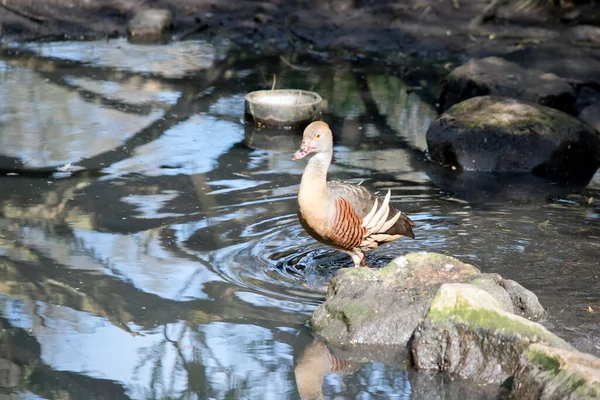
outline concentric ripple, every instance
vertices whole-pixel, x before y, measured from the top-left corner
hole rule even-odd
[[[217,215],[203,224],[204,233],[194,232],[195,238],[187,237],[179,238],[179,246],[197,257],[202,257],[210,268],[225,281],[234,284],[244,293],[244,301],[256,302],[259,295],[262,303],[286,309],[291,308],[290,302],[307,307],[306,311],[311,310],[322,301],[328,283],[339,269],[353,266],[351,258],[344,253],[323,245],[309,236],[300,225],[296,215],[296,199],[295,194],[296,186],[279,188],[279,193],[265,198],[262,188],[254,188],[245,192],[248,200],[240,203],[219,205]],[[411,213],[411,217],[420,225],[419,230],[424,228],[430,231],[428,235],[417,234],[421,237],[417,240],[404,239],[386,245],[366,257],[371,267],[383,267],[396,256],[430,247],[441,248],[446,233],[445,220],[428,212],[419,214]],[[218,237],[218,242],[210,244],[201,239]],[[411,192],[412,188],[404,186],[403,191]],[[421,195],[420,202],[430,201]]]

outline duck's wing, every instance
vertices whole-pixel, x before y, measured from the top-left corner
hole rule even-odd
[[[372,234],[403,235],[409,237],[414,238],[414,234],[411,228],[417,225],[406,215],[389,204],[389,192],[385,199],[383,199],[371,192],[363,186],[341,181],[329,181],[327,185],[328,194],[328,198],[334,201],[342,198],[351,207],[356,216],[360,217],[363,226]]]

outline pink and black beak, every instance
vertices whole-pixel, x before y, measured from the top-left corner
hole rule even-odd
[[[303,140],[301,144],[300,149],[295,152],[292,157],[292,160],[298,160],[303,158],[314,151],[314,150],[310,144],[310,141],[306,140]]]

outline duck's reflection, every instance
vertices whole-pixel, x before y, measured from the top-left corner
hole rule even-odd
[[[327,398],[381,398],[384,393],[387,397],[416,400],[473,400],[504,399],[505,392],[494,385],[475,385],[471,382],[442,374],[430,373],[426,371],[417,371],[409,367],[409,358],[405,349],[387,346],[363,346],[359,345],[340,348],[328,346],[320,340],[313,338],[310,334],[300,335],[304,340],[309,339],[308,345],[296,347],[300,350],[295,360],[294,375],[301,400],[319,400]]]
[[[302,400],[317,400],[324,399],[324,395],[322,389],[325,376],[332,374],[350,374],[355,372],[360,368],[361,364],[355,361],[345,360],[336,357],[328,347],[322,342],[318,340],[313,340],[304,350],[298,358],[295,365],[294,372],[298,390]]]

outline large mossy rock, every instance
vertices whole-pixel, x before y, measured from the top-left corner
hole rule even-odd
[[[554,108],[572,114],[576,114],[576,94],[572,87],[564,80],[553,74],[537,70],[524,69],[512,62],[496,57],[488,57],[481,59],[473,59],[451,71],[447,78],[440,97],[440,108],[444,111],[455,104],[473,97],[489,95],[496,96],[510,97]]]
[[[600,399],[600,359],[588,354],[545,346],[540,344],[533,344],[523,354],[513,384],[512,398],[522,400],[569,400]]]
[[[571,349],[570,345],[539,324],[506,311],[500,303],[487,292],[469,284],[442,284],[432,303],[426,318],[416,329],[411,344],[411,353],[414,366],[421,370],[437,370],[482,382],[501,383],[517,371],[521,354],[530,344],[539,342],[563,349]]]
[[[529,302],[524,310],[521,305],[514,306],[513,299],[530,299],[533,294],[515,282],[502,279],[498,274],[483,274],[475,267],[448,256],[426,252],[409,254],[397,258],[382,269],[356,268],[339,270],[329,286],[326,301],[313,312],[310,321],[314,331],[330,343],[335,345],[354,344],[380,344],[405,346],[419,323],[423,320],[439,287],[446,282],[467,282],[489,293],[506,313],[517,311],[535,319],[543,318],[545,313],[539,302]],[[511,287],[511,292],[505,291],[504,286]]]
[[[590,126],[574,117],[551,108],[507,98],[484,96],[473,98],[454,105],[431,124],[426,135],[429,153],[432,160],[459,170],[515,173],[532,172],[539,176],[562,182],[576,183],[589,181],[600,164],[600,140],[597,132]]]

